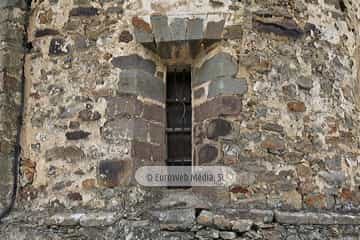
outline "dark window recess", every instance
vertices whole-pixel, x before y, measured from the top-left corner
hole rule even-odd
[[[191,72],[187,69],[182,68],[180,69],[175,69],[172,71],[167,73],[167,98],[166,102],[167,116],[167,143],[168,155],[167,164],[170,166],[191,166],[192,162],[191,152],[192,152],[191,136],[192,120],[191,91]]]

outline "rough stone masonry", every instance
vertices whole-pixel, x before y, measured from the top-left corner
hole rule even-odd
[[[359,239],[360,225],[360,15],[360,2],[354,0],[82,0],[0,0],[0,211],[12,204],[15,180],[19,186],[13,211],[0,224],[0,239],[229,239]],[[140,186],[133,177],[139,167],[166,165],[167,154],[166,127],[166,77],[168,69],[176,65],[190,65],[192,75],[192,165],[212,165],[229,166],[236,171],[236,182],[226,187],[195,187],[188,189],[153,188]]]

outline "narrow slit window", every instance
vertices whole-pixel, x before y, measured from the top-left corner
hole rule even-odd
[[[167,73],[167,96],[166,100],[167,122],[166,135],[167,133],[167,149],[168,153],[167,166],[192,166],[192,143],[191,145],[192,138],[191,134],[192,126],[192,116],[191,93],[191,74],[188,68],[182,68],[174,68]]]

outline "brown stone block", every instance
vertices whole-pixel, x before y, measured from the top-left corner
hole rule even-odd
[[[146,22],[142,19],[136,16],[135,15],[132,19],[132,25],[140,30],[144,31],[145,32],[151,33],[152,31],[150,24]]]
[[[117,97],[110,97],[106,99],[107,101],[106,117],[112,119],[119,117],[132,117],[140,115],[143,110],[143,104],[133,96],[121,96]]]
[[[218,158],[219,151],[217,147],[210,144],[203,144],[198,150],[198,154],[197,161],[199,165],[205,165],[210,163],[214,161]]]
[[[147,120],[161,123],[165,123],[165,108],[155,104],[149,104],[145,103],[143,106],[143,111],[141,117]]]
[[[94,188],[96,184],[96,180],[94,179],[84,179],[86,180],[82,181],[82,188],[86,189],[84,190],[89,190]]]
[[[287,105],[289,111],[294,112],[304,112],[306,111],[306,107],[304,103],[302,102],[289,102]]]
[[[145,142],[135,141],[133,141],[132,148],[132,156],[136,159],[148,161],[158,161],[162,162],[165,161],[165,145],[157,145]]]
[[[284,141],[280,138],[276,136],[268,136],[261,144],[262,147],[266,149],[271,153],[274,153],[279,154],[284,152],[285,150],[285,145]]]
[[[219,96],[221,97],[216,97],[215,99],[208,101],[204,103],[199,106],[195,107],[194,111],[195,117],[194,115],[195,122],[199,122],[204,120],[207,119],[222,116],[235,116],[240,115],[242,108],[242,98],[238,96]]]
[[[124,96],[112,97],[107,98],[107,102],[106,117],[112,119],[120,117],[138,117],[147,120],[161,123],[165,123],[165,108],[162,107],[156,104],[146,103],[141,102],[137,98],[133,96],[123,95]]]
[[[151,150],[152,144],[144,142],[134,141],[133,140],[132,149],[132,157],[143,160],[150,161],[151,159]]]

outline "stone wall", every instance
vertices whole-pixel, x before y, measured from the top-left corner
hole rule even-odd
[[[222,165],[231,166],[238,174],[237,183],[228,188],[215,191],[194,188],[193,192],[204,194],[215,202],[250,207],[295,209],[357,209],[359,192],[358,145],[358,114],[353,87],[356,82],[356,17],[356,3],[339,1],[311,2],[295,1],[274,3],[217,1],[182,2],[102,1],[70,1],[41,1],[33,3],[28,33],[33,49],[26,59],[27,99],[26,125],[24,131],[23,171],[27,173],[23,176],[24,196],[30,197],[37,206],[58,202],[65,206],[83,206],[100,207],[109,206],[102,192],[109,188],[127,186],[133,182],[134,170],[143,165],[163,165],[166,158],[164,92],[167,66],[173,64],[191,64],[193,71],[193,164]]]
[[[308,211],[338,212],[338,219],[344,217],[339,212],[357,213],[360,207],[359,132],[359,104],[357,91],[359,87],[359,32],[360,3],[348,0],[231,1],[215,0],[190,1],[140,0],[43,0],[32,2],[26,38],[31,49],[22,63],[24,12],[12,1],[3,2],[0,25],[10,29],[9,34],[0,34],[4,40],[3,61],[8,70],[2,70],[0,90],[2,119],[1,131],[6,131],[0,146],[3,162],[0,190],[9,185],[12,174],[10,170],[15,139],[20,97],[20,84],[23,67],[25,71],[25,119],[22,133],[21,188],[18,199],[18,207],[35,212],[43,208],[53,211],[95,209],[123,213],[145,221],[151,218],[144,211],[156,207],[160,211],[182,205],[191,210],[193,222],[201,209],[215,209],[222,206],[237,209],[263,209],[298,210],[300,215]],[[166,164],[165,109],[166,73],[169,65],[192,65],[193,125],[193,165],[223,165],[231,167],[237,174],[236,182],[230,186],[219,188],[193,188],[185,191],[142,187],[135,183],[134,173],[141,166]],[[302,224],[315,226],[304,229],[293,222],[281,222],[280,218],[273,222],[284,239],[314,231],[323,231],[330,240],[331,230],[324,230],[319,221]],[[208,234],[220,234],[218,227],[210,226],[194,229],[192,237],[209,238]],[[346,236],[346,231],[353,228],[351,222],[346,225],[334,227]],[[330,215],[329,225],[341,224]],[[256,238],[256,236],[245,236],[234,230],[236,237]],[[251,224],[250,232],[261,227]],[[317,218],[328,220],[324,214]],[[314,219],[306,214],[305,219]]]
[[[22,87],[25,43],[24,45],[26,18],[26,5],[21,1],[15,1],[6,0],[0,2],[0,194],[0,211],[10,203],[11,194],[13,191],[13,173],[14,161],[18,158],[19,142],[18,136],[20,129],[20,119],[22,104]]]

